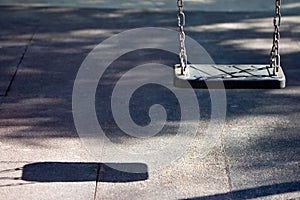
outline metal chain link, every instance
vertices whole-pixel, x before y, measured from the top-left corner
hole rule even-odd
[[[179,33],[180,43],[180,49],[179,56],[181,68],[181,74],[183,75],[186,70],[187,64],[187,56],[185,42],[185,34],[184,30],[185,22],[185,15],[183,9],[183,0],[177,0],[178,12],[178,24],[180,35]]]
[[[274,25],[274,26],[273,45],[271,50],[270,57],[270,67],[273,68],[274,68],[273,75],[276,76],[277,76],[279,72],[279,68],[281,63],[280,58],[279,47],[280,33],[279,31],[281,23],[281,0],[275,0],[275,7],[276,5],[275,12],[275,16],[273,21]]]

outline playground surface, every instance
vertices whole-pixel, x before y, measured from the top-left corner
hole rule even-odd
[[[166,155],[157,156],[157,163],[123,161],[111,163],[95,159],[82,139],[74,122],[73,88],[78,71],[84,60],[95,47],[112,36],[116,37],[125,31],[148,27],[162,28],[177,31],[177,3],[169,0],[159,1],[121,1],[96,0],[82,1],[54,0],[50,3],[42,0],[14,1],[2,0],[0,4],[0,150],[0,199],[165,199],[296,199],[300,197],[300,84],[299,80],[300,70],[297,61],[300,57],[300,3],[295,0],[282,1],[282,18],[280,46],[281,60],[287,80],[286,89],[241,89],[221,91],[226,93],[225,108],[216,111],[216,116],[220,116],[226,110],[224,121],[212,119],[213,102],[211,97],[220,90],[195,90],[200,109],[200,120],[188,121],[187,124],[199,127],[186,149],[169,164],[165,164]],[[185,6],[187,20],[185,30],[187,35],[197,41],[208,53],[216,64],[259,64],[269,62],[269,54],[272,44],[274,2],[270,0],[266,1],[225,0],[221,2],[211,1],[187,1]],[[111,114],[106,113],[111,104],[106,104],[112,95],[111,88],[120,78],[120,74],[131,65],[137,66],[155,61],[168,66],[178,63],[177,55],[154,49],[141,49],[130,52],[116,59],[99,84],[94,106],[97,113],[99,122],[111,135],[111,141],[122,144],[125,149],[138,143],[120,135]],[[136,93],[131,103],[137,114],[131,113],[137,124],[145,125],[148,119],[139,114],[145,114],[152,97],[163,105],[168,105],[167,110],[171,110],[179,103],[168,97],[165,89],[152,85],[144,88],[147,94]],[[146,146],[139,146],[135,151],[139,153],[165,141],[173,141],[180,149],[181,139],[173,139],[172,130],[167,129],[165,134],[149,138]],[[213,146],[210,146],[211,138],[205,136],[212,122],[219,130]],[[116,170],[113,166],[127,168],[132,167],[145,170],[141,173],[130,173]],[[135,40],[131,38],[126,45],[117,46],[118,49],[127,48]],[[172,111],[169,119],[177,119],[177,113]],[[156,170],[153,166],[159,166],[161,162],[162,167]]]

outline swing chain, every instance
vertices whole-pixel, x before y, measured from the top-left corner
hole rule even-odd
[[[183,9],[183,0],[177,0],[178,12],[177,18],[178,18],[179,35],[180,43],[180,50],[179,55],[181,70],[181,74],[183,75],[186,69],[187,65],[187,56],[185,42],[185,38],[186,36],[184,31],[185,21],[185,15]]]
[[[275,12],[275,16],[273,21],[274,25],[274,26],[273,45],[271,50],[270,57],[270,67],[273,68],[274,68],[273,74],[274,76],[278,76],[280,64],[279,44],[280,37],[280,33],[279,31],[281,23],[281,0],[275,0],[275,6],[276,4]]]

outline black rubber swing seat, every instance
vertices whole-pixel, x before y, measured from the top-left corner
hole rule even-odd
[[[181,88],[189,88],[218,89],[278,89],[285,88],[286,84],[286,79],[283,71],[281,67],[279,68],[279,72],[277,76],[273,76],[273,69],[266,65],[257,65],[247,64],[243,65],[239,64],[235,65],[219,65],[197,64],[189,64],[188,67],[189,72],[187,78],[185,75],[181,75],[181,69],[180,65],[174,65],[174,86]]]

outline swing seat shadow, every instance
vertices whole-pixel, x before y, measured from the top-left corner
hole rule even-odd
[[[147,165],[142,163],[100,163],[64,162],[42,162],[38,163],[34,163],[26,165],[23,168],[22,175],[21,179],[25,181],[40,182],[82,182],[95,181],[108,182],[119,183],[141,181],[148,179]],[[143,173],[132,173],[116,170],[119,169],[130,169],[130,171],[135,170],[139,172],[145,172]]]

